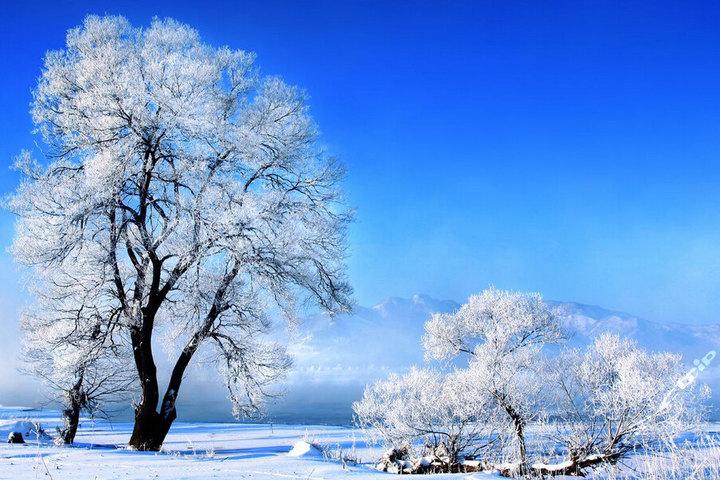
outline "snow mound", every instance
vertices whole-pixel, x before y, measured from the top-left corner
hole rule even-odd
[[[312,444],[305,441],[299,441],[294,444],[287,456],[294,457],[319,458],[323,458],[323,454],[321,450],[317,446]]]
[[[45,442],[52,441],[52,438],[45,432],[40,424],[27,420],[13,420],[0,421],[0,437],[5,440],[12,432],[18,432],[22,434],[23,438],[26,442],[31,441],[36,441]]]

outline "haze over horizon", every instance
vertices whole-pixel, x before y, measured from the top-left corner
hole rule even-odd
[[[389,372],[403,373],[413,366],[426,365],[420,342],[425,322],[435,312],[452,312],[461,305],[452,299],[439,299],[419,293],[409,297],[389,297],[370,306],[357,306],[353,315],[341,315],[334,320],[322,315],[309,315],[301,323],[290,351],[295,364],[280,388],[286,394],[270,402],[268,412],[258,420],[294,424],[350,424],[352,417],[351,404],[360,398],[366,384],[385,377]],[[720,325],[706,327],[663,324],[599,306],[547,300],[563,317],[563,323],[570,334],[568,346],[582,348],[601,332],[613,332],[633,339],[649,351],[669,351],[683,355],[684,363],[690,368],[695,358],[702,358],[709,350],[720,350]],[[204,361],[202,355],[191,366],[183,389],[186,394],[177,404],[185,421],[233,421],[230,402],[217,370]],[[0,386],[0,405],[35,407],[56,405],[43,403],[46,392],[38,380],[14,372],[5,376]],[[711,386],[710,419],[720,419],[720,368],[714,362],[698,379]],[[170,369],[161,334],[157,340],[158,364],[161,381],[165,380]],[[116,420],[129,420],[133,415],[128,401],[111,408]],[[325,394],[317,396],[319,389]]]

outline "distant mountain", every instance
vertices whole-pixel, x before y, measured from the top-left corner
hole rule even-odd
[[[459,308],[460,304],[449,300],[438,300],[426,295],[418,294],[409,299],[392,297],[372,307],[358,307],[352,314],[333,317],[315,316],[306,319],[301,328],[300,343],[292,349],[296,357],[297,374],[304,382],[314,377],[324,377],[329,380],[348,381],[340,376],[343,371],[350,377],[364,381],[368,376],[388,370],[401,370],[415,364],[423,363],[422,348],[420,342],[425,323],[434,312],[452,312]],[[702,357],[710,350],[720,350],[720,325],[699,325],[661,324],[642,319],[630,314],[572,302],[547,301],[548,305],[555,309],[570,336],[569,345],[581,347],[591,342],[593,338],[603,332],[613,332],[636,339],[641,346],[652,351],[668,351],[681,353],[689,365],[693,359]]]
[[[567,329],[573,336],[569,343],[581,346],[590,342],[594,337],[603,332],[612,332],[635,339],[644,348],[654,351],[668,351],[682,354],[686,363],[691,364],[694,359],[701,358],[711,350],[720,351],[720,325],[688,325],[672,323],[656,323],[626,313],[604,309],[600,307],[568,302],[558,302],[551,301],[546,302],[556,309]],[[718,363],[715,367],[720,366],[720,357]]]
[[[425,322],[433,312],[452,312],[460,306],[452,301],[434,299],[426,295],[415,295],[409,299],[392,297],[372,307],[357,307],[352,314],[340,315],[332,318],[321,315],[305,318],[300,329],[299,340],[290,350],[295,358],[295,372],[292,378],[303,383],[310,381],[331,381],[342,383],[364,382],[386,375],[388,371],[402,370],[423,362],[423,354],[420,342]]]

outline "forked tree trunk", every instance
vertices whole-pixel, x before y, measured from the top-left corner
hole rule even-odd
[[[152,410],[143,410],[137,407],[135,415],[135,421],[132,435],[128,445],[140,451],[159,451],[176,416],[174,409],[167,416]]]
[[[135,411],[135,422],[129,446],[141,451],[159,451],[169,431],[172,424],[177,417],[176,401],[185,371],[198,347],[217,315],[217,310],[213,306],[206,322],[206,327],[195,333],[181,353],[173,369],[168,386],[158,413],[157,411],[159,395],[156,367],[152,358],[152,352],[149,339],[140,340],[141,331],[137,332],[138,337],[132,340],[139,346],[135,349],[136,355],[136,361],[142,380],[142,399]]]
[[[142,327],[130,331],[136,367],[141,381],[142,394],[141,401],[135,411],[135,422],[129,446],[142,451],[159,451],[177,415],[175,404],[186,368],[203,340],[208,334],[218,316],[222,311],[219,307],[228,287],[239,271],[239,265],[236,263],[231,271],[227,273],[215,294],[214,302],[206,317],[202,328],[194,333],[179,356],[173,369],[167,389],[158,413],[159,391],[157,377],[157,371],[152,352],[152,334],[155,314],[161,305],[157,299],[144,308]],[[156,284],[159,280],[158,272],[152,283]],[[160,272],[159,266],[155,271]]]
[[[175,402],[180,384],[182,380],[182,372],[176,380],[175,373],[178,368],[176,365],[168,390],[165,395],[159,413],[158,413],[153,405],[138,405],[135,412],[135,421],[132,435],[129,444],[133,448],[143,451],[159,451],[174,421],[177,417]]]
[[[136,366],[140,380],[141,390],[141,397],[140,402],[135,408],[135,421],[132,434],[128,446],[140,451],[159,451],[173,419],[165,419],[157,411],[159,396],[157,376],[157,371],[152,352],[152,329],[155,317],[144,315],[142,328],[138,328],[131,331],[131,338]]]

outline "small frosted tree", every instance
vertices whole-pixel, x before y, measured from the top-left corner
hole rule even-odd
[[[108,409],[118,402],[128,399],[131,387],[135,380],[127,369],[114,355],[108,356],[86,357],[79,361],[73,370],[62,370],[53,362],[48,362],[43,365],[36,363],[31,372],[44,380],[51,390],[55,392],[55,400],[62,402],[63,427],[57,429],[58,433],[57,443],[70,444],[74,442],[80,423],[80,416],[84,411],[91,417],[98,417],[108,418]]]
[[[447,360],[462,354],[468,355],[467,370],[474,379],[472,383],[478,395],[492,397],[495,407],[505,413],[505,419],[516,441],[520,472],[528,471],[525,433],[526,425],[542,413],[542,396],[544,385],[539,376],[543,363],[541,351],[546,344],[558,342],[563,336],[558,319],[542,300],[541,295],[510,292],[491,288],[473,296],[456,312],[434,314],[426,324],[423,342],[427,359]]]
[[[591,467],[619,461],[638,449],[649,449],[663,443],[671,445],[677,435],[686,431],[701,418],[704,390],[694,384],[681,389],[676,384],[686,371],[679,355],[667,353],[649,353],[638,346],[636,342],[613,334],[606,333],[601,335],[584,351],[572,350],[563,353],[557,360],[557,373],[553,380],[560,388],[556,404],[557,432],[553,439],[565,446],[567,458],[562,464],[537,466],[538,473],[567,474],[576,475]]]
[[[350,288],[344,276],[345,229],[350,217],[337,188],[343,172],[318,144],[317,133],[302,92],[273,77],[262,77],[254,65],[254,54],[204,44],[195,29],[171,20],[154,20],[148,29],[134,28],[122,17],[90,17],[78,28],[68,31],[66,49],[48,53],[32,106],[33,118],[47,145],[48,164],[38,165],[25,154],[20,160],[26,177],[9,204],[19,217],[13,252],[19,262],[30,267],[34,283],[49,285],[57,272],[97,284],[102,295],[67,300],[114,313],[102,316],[104,330],[123,334],[130,344],[140,392],[130,446],[142,450],[158,450],[177,415],[176,402],[187,367],[199,348],[212,349],[222,370],[237,414],[254,413],[268,393],[268,387],[285,373],[291,364],[283,346],[270,339],[271,315],[279,311],[290,321],[298,307],[313,303],[332,313],[349,308]],[[183,338],[164,393],[160,389],[152,339],[158,329],[170,329]]]
[[[133,358],[118,332],[107,329],[113,323],[110,319],[119,314],[115,309],[101,307],[102,303],[96,300],[104,295],[95,281],[72,276],[61,268],[52,270],[52,274],[39,284],[31,286],[36,301],[26,308],[22,315],[21,326],[23,333],[25,370],[41,378],[53,394],[52,400],[62,402],[64,426],[58,430],[60,443],[72,444],[78,428],[81,411],[93,416],[105,415],[107,406],[127,399],[134,379],[126,364]]]
[[[515,444],[519,461],[514,470],[522,473],[528,471],[525,432],[526,425],[543,415],[545,383],[542,378],[545,362],[541,352],[544,345],[562,340],[563,336],[558,321],[539,295],[509,292],[491,288],[473,297],[455,313],[434,315],[426,324],[423,342],[427,359],[451,360],[463,353],[469,358],[462,367],[456,362],[450,373],[440,373],[429,370],[413,370],[405,376],[392,375],[389,379],[368,387],[362,400],[354,405],[361,426],[378,431],[387,443],[394,446],[421,441],[436,448],[441,445],[450,452],[450,462],[457,463],[461,455],[479,455],[497,460],[508,439]]]
[[[477,395],[464,372],[458,371],[448,374],[426,369],[413,369],[404,375],[391,374],[388,378],[367,387],[361,400],[354,403],[353,407],[359,425],[373,434],[377,434],[388,446],[398,449],[416,447],[419,441],[423,448],[415,454],[421,456],[426,455],[442,461],[442,471],[450,471],[457,468],[462,458],[481,456],[493,446],[496,440],[487,426],[494,424],[484,417],[492,412],[487,405],[489,398]]]

